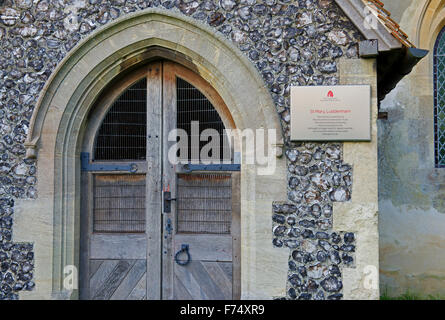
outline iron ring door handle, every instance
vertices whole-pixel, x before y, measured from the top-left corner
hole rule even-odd
[[[183,244],[182,243],[181,248],[175,255],[175,261],[178,265],[183,266],[185,266],[189,264],[191,260],[191,256],[189,252],[189,245],[187,244]],[[183,261],[184,260],[179,260],[179,256],[183,253],[185,253],[187,256],[187,260]]]

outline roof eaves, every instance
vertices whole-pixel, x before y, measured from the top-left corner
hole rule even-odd
[[[370,19],[369,15],[372,14],[372,7],[364,2],[369,0],[334,0],[364,36],[367,40],[378,40],[379,52],[383,52],[401,48],[405,45],[393,33],[389,31],[389,27],[385,25],[384,15],[380,13],[381,17],[376,16],[378,24],[370,24]],[[391,22],[386,18],[388,24]]]

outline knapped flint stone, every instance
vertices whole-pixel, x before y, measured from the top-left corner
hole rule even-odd
[[[24,9],[28,9],[32,7],[33,3],[33,1],[31,0],[16,0],[16,4],[19,8]]]
[[[314,220],[301,220],[299,223],[300,226],[307,228],[314,228],[316,225]]]
[[[300,166],[296,166],[295,169],[295,173],[299,176],[306,176],[308,173],[308,169],[306,167]]]
[[[275,214],[273,217],[273,221],[279,224],[284,224],[286,221],[285,217],[282,215]]]
[[[35,287],[35,283],[32,281],[27,281],[24,286],[24,289],[28,291],[30,291]]]
[[[343,294],[337,293],[339,294],[335,294],[328,296],[328,300],[341,300],[343,298]]]
[[[2,292],[5,296],[9,294],[12,290],[11,286],[5,283],[0,287],[0,292]]]
[[[276,213],[280,213],[287,214],[296,213],[298,209],[297,208],[295,205],[289,204],[281,204],[283,205],[274,204],[274,212]]]
[[[294,288],[290,288],[288,291],[288,295],[291,299],[295,299],[297,298],[297,294],[295,289]]]
[[[323,277],[327,272],[327,267],[323,267],[319,262],[318,264],[310,266],[307,269],[307,274],[309,278],[315,279],[319,279]]]
[[[0,265],[0,269],[2,272],[6,272],[9,268],[9,263],[6,261],[2,262]]]
[[[309,279],[307,283],[307,288],[309,292],[314,292],[319,288],[319,284],[314,280],[313,279]]]
[[[302,237],[305,239],[311,239],[315,238],[315,236],[312,230],[308,229],[305,229],[302,233]]]
[[[0,22],[1,22],[6,26],[14,26],[18,20],[20,16],[19,12],[16,10],[12,8],[6,7],[8,8],[0,8]]]
[[[331,234],[332,242],[336,244],[340,243],[341,241],[342,240],[340,235],[334,232],[334,233]]]
[[[193,14],[197,9],[199,6],[199,5],[198,1],[194,1],[186,2],[182,0],[179,0],[179,4],[178,7],[183,14],[189,15]]]
[[[8,284],[11,285],[12,285],[15,281],[14,277],[11,272],[7,272],[3,278],[3,281]]]
[[[355,237],[354,233],[345,233],[344,236],[344,242],[347,244],[351,244],[355,241]]]
[[[308,293],[301,293],[299,297],[297,298],[300,300],[310,300],[312,297],[312,295]]]
[[[297,266],[295,262],[291,260],[288,262],[289,270],[294,271],[298,270],[297,269]]]
[[[303,282],[299,276],[295,274],[292,274],[288,279],[289,283],[293,286],[295,287],[299,287],[303,285]]]
[[[305,251],[304,252],[308,253],[312,253],[316,251],[317,247],[315,243],[313,241],[309,240],[303,240],[301,244],[301,249]]]
[[[341,151],[340,149],[332,147],[328,147],[326,150],[326,154],[328,158],[335,160],[336,160],[340,159]]]
[[[315,204],[311,206],[311,210],[310,211],[313,217],[317,218],[321,216],[321,208],[319,204]]]
[[[339,265],[330,265],[328,269],[329,275],[339,277],[341,277],[341,272],[338,266]]]
[[[306,264],[310,262],[316,261],[315,260],[315,259],[313,255],[309,253],[306,253],[305,255],[304,253],[303,262]]]
[[[272,244],[276,247],[280,248],[283,247],[283,241],[277,238],[274,238],[272,242]]]
[[[236,2],[232,0],[220,0],[220,4],[223,9],[227,11],[230,11],[236,6]]]
[[[325,232],[317,232],[316,234],[316,238],[319,239],[325,240],[329,239],[329,234],[328,234]]]
[[[287,229],[285,226],[275,226],[273,229],[273,234],[276,236],[283,236]]]
[[[254,5],[252,10],[254,14],[261,16],[264,15],[267,11],[267,7],[263,4],[257,4],[255,5]]]
[[[353,245],[342,245],[340,249],[345,252],[355,252],[355,246]]]
[[[352,264],[354,261],[353,257],[352,257],[349,255],[345,253],[342,254],[342,259],[345,264],[348,265]]]
[[[332,31],[328,33],[328,39],[333,42],[337,45],[345,46],[346,45],[350,42],[350,40],[347,34],[342,30],[339,31],[335,30],[337,31]]]
[[[329,74],[337,72],[337,65],[335,61],[325,60],[323,60],[318,63],[318,68],[320,71],[320,72]]]
[[[340,291],[343,288],[342,281],[335,277],[336,276],[331,276],[320,282],[320,283],[324,290],[332,293]]]
[[[16,282],[13,287],[13,291],[19,291],[23,290],[24,287],[22,283],[20,282]]]
[[[340,255],[339,255],[338,251],[332,250],[330,252],[330,259],[333,264],[337,264],[337,265],[341,263]]]
[[[324,240],[320,240],[319,239],[318,244],[323,250],[328,251],[332,248],[331,247],[330,243]]]
[[[296,177],[291,177],[289,180],[289,187],[292,189],[296,189],[299,184],[300,184],[300,180]]]
[[[339,187],[330,193],[330,198],[332,201],[341,202],[345,202],[350,200],[350,191],[343,187]]]
[[[325,300],[325,295],[323,291],[318,291],[314,297],[314,300]]]
[[[312,14],[307,12],[303,12],[299,14],[298,14],[296,18],[297,20],[297,25],[298,27],[302,27],[312,23],[313,22],[312,18]]]
[[[286,221],[288,225],[293,226],[296,224],[296,218],[292,216],[289,216]]]
[[[338,165],[338,170],[341,172],[347,172],[352,170],[351,166],[350,165],[342,164],[343,165]]]
[[[297,202],[295,203],[300,203],[303,197],[303,194],[300,192],[293,190],[288,193],[288,198],[292,201]]]
[[[300,243],[298,241],[292,240],[285,240],[284,243],[285,246],[291,249],[294,249],[299,247]]]
[[[312,202],[320,200],[321,195],[320,191],[316,190],[308,190],[304,195],[305,201],[308,203],[312,203]]]
[[[328,205],[323,206],[323,215],[326,217],[331,217],[332,215],[333,209],[331,205],[330,204],[326,204]]]
[[[325,252],[321,251],[318,251],[317,254],[316,259],[317,257],[317,261],[321,262],[325,262],[328,258],[328,256]]]
[[[309,153],[307,152],[302,153],[299,157],[299,162],[303,164],[309,164],[312,159],[312,155]]]
[[[303,260],[304,254],[303,252],[298,250],[294,250],[292,253],[292,258],[296,261],[301,263]]]
[[[239,13],[238,14],[241,18],[242,19],[246,21],[250,19],[251,17],[251,13],[252,9],[251,6],[246,6],[239,8],[237,12]]]
[[[219,26],[222,24],[223,24],[226,19],[224,15],[223,14],[219,12],[215,12],[209,16],[209,25],[215,27]]]
[[[288,230],[287,236],[291,238],[298,238],[301,234],[301,233],[300,229],[296,228],[293,228],[293,227]]]

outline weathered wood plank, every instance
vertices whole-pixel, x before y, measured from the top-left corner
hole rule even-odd
[[[137,260],[135,264],[134,264],[120,284],[110,298],[110,300],[123,300],[127,299],[138,283],[143,275],[146,273],[146,260]]]
[[[174,289],[174,299],[177,300],[193,300],[193,298],[190,294],[189,292],[184,286],[181,280],[177,277],[179,276],[175,276]]]
[[[91,288],[95,294],[91,296],[93,300],[109,300],[121,283],[137,260],[120,260],[112,271],[108,275],[102,285],[96,288]]]
[[[185,267],[181,267],[175,268],[175,277],[176,281],[180,281],[191,297],[196,300],[209,300],[210,298],[204,291],[202,288],[201,283],[198,282],[192,274],[192,268],[193,261],[191,264]]]
[[[177,128],[177,103],[176,80],[176,64],[169,62],[163,62],[163,69],[163,142],[164,146],[162,155],[163,159],[163,170],[164,174],[163,181],[163,189],[169,189],[174,199],[176,196],[176,170],[175,165],[170,163],[168,155],[170,149],[177,141],[168,141],[168,137],[171,131]],[[173,267],[175,251],[172,244],[172,240],[176,227],[176,201],[171,201],[171,213],[163,213],[163,230],[165,230],[169,221],[173,230],[169,233],[164,231],[163,238],[163,257],[162,272],[163,276],[162,283],[162,295],[163,299],[173,299],[174,295],[173,287],[174,283],[174,272]]]
[[[205,269],[213,281],[222,292],[225,299],[230,300],[232,299],[232,278],[227,276],[224,270],[221,269],[220,264],[232,264],[230,263],[207,262],[202,262],[202,264]]]
[[[223,272],[226,278],[231,282],[233,281],[233,263],[227,262],[218,262],[218,265]]]
[[[97,290],[104,284],[108,276],[114,269],[117,265],[119,261],[120,260],[105,260],[101,265],[94,275],[91,278],[89,282],[89,298],[91,299],[94,295]]]
[[[175,252],[180,250],[182,244],[188,244],[192,261],[221,261],[232,262],[232,237],[229,235],[216,235],[194,234],[176,234],[175,239]]]
[[[139,281],[133,289],[129,296],[128,295],[127,300],[142,300],[146,299],[147,292],[147,288],[146,286],[147,282],[146,277],[146,273],[144,273]]]
[[[103,262],[103,260],[90,260],[89,271],[89,278],[90,280],[99,268]]]
[[[196,280],[199,284],[201,288],[207,295],[209,300],[223,300],[228,298],[224,294],[220,287],[215,282],[211,276],[204,267],[202,262],[195,262],[190,269],[192,275]]]
[[[238,172],[233,172],[232,175],[232,226],[231,230],[233,253],[232,251],[233,259],[233,268],[231,268],[233,273],[232,278],[233,289],[232,290],[233,296],[231,297],[235,300],[241,299],[241,216],[241,190],[241,174]]]
[[[147,237],[143,234],[92,234],[90,242],[90,259],[99,259],[106,260],[113,259],[117,260],[126,259],[146,259],[146,255]]]
[[[148,168],[146,194],[147,220],[146,233],[148,238],[147,253],[147,267],[148,271],[146,277],[147,299],[161,299],[161,256],[162,248],[161,235],[162,225],[161,212],[162,208],[161,177],[161,161],[162,139],[161,129],[162,125],[161,121],[162,113],[162,63],[159,62],[148,65],[147,69],[147,156],[146,156]]]

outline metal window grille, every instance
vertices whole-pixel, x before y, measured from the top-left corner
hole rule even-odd
[[[440,33],[437,39],[434,50],[434,98],[435,104],[434,113],[435,135],[435,155],[436,167],[441,168],[445,168],[445,27]]]
[[[215,173],[207,174],[182,174],[178,175],[177,191],[177,229],[179,233],[221,234],[230,234],[231,230],[232,216],[232,183],[231,174]]]
[[[193,136],[191,134],[192,121],[199,121],[199,135],[206,129],[215,129],[219,134],[219,157],[215,156],[215,159],[230,161],[231,158],[229,142],[227,136],[224,132],[225,127],[217,111],[212,104],[199,90],[189,83],[181,78],[177,78],[177,128],[185,130],[189,138],[188,159],[178,154],[181,160],[186,160],[190,161],[195,160],[201,160],[191,156],[196,153],[191,152],[196,147],[192,146],[191,140],[197,138],[199,142],[199,137]],[[198,155],[202,149],[209,141],[200,141]],[[213,157],[213,154],[209,153],[209,157]]]
[[[145,232],[145,196],[146,192],[145,187],[145,175],[94,175],[94,193],[93,216],[93,232],[119,233],[141,233]]]
[[[145,160],[146,156],[146,124],[147,86],[146,77],[136,83],[126,90],[113,104],[104,119],[100,127],[96,140],[94,156],[94,160],[118,160],[122,161],[129,160]]]

